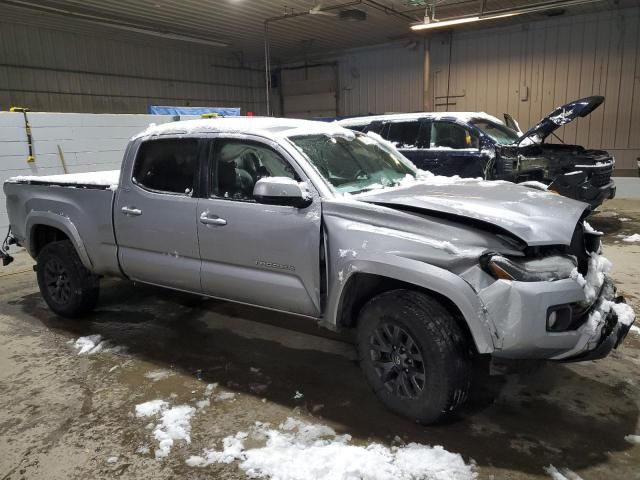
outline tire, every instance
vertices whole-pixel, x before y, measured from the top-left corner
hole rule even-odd
[[[471,385],[471,354],[467,340],[452,314],[436,299],[423,293],[407,290],[392,290],[376,296],[363,307],[358,317],[358,350],[361,366],[373,390],[385,406],[394,412],[422,424],[435,423],[455,410],[466,401]]]
[[[90,312],[97,305],[99,296],[99,279],[84,267],[72,243],[68,240],[51,242],[44,246],[37,258],[37,280],[41,294],[51,310],[62,317],[77,318]]]

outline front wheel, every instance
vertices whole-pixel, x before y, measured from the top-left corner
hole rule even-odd
[[[386,407],[401,415],[423,424],[434,423],[457,408],[466,400],[471,384],[471,356],[466,339],[452,314],[438,300],[424,293],[407,290],[395,290],[380,294],[372,299],[361,310],[358,321],[358,347],[360,362],[366,376],[375,393]]]
[[[81,316],[91,311],[97,304],[99,296],[99,279],[84,267],[73,245],[67,240],[50,243],[44,246],[37,258],[37,278],[40,291],[46,303],[52,311],[63,317],[74,318]]]

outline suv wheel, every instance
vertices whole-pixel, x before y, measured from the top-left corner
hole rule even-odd
[[[65,240],[50,243],[46,245],[39,254],[37,260],[37,279],[41,294],[51,310],[62,317],[75,318],[91,311],[97,304],[99,296],[99,278],[85,268],[70,241]]]
[[[390,410],[423,424],[433,423],[454,410],[466,400],[471,384],[471,357],[467,342],[454,317],[439,301],[423,293],[407,290],[394,290],[376,296],[363,307],[358,318],[358,347],[360,362],[368,381],[379,398]]]

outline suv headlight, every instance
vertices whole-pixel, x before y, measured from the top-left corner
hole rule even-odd
[[[557,255],[535,259],[511,260],[499,254],[493,253],[483,255],[480,259],[480,264],[483,269],[497,279],[512,280],[526,282],[549,281],[564,279],[570,277],[573,270],[577,267],[577,263],[574,257],[565,255]]]

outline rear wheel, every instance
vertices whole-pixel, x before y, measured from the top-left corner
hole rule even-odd
[[[377,396],[390,410],[420,423],[428,424],[435,422],[454,410],[466,400],[471,385],[471,359],[466,339],[452,314],[436,299],[423,293],[407,290],[394,290],[376,296],[365,305],[361,311],[358,323],[358,348],[361,365],[368,380]]]
[[[42,295],[49,308],[57,314],[69,318],[75,318],[90,312],[97,304],[99,296],[99,279],[84,267],[75,249],[68,239],[47,244],[38,255],[37,262],[37,280]]]

